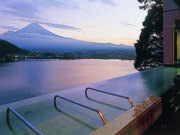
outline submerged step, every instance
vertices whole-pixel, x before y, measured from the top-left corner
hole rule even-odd
[[[139,104],[135,105],[135,106],[111,121],[107,123],[107,124],[93,132],[89,135],[140,135],[144,133],[158,118],[161,115],[162,111],[162,101],[161,97],[155,96],[150,96],[144,100]]]

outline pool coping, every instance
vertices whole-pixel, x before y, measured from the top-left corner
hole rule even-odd
[[[144,100],[139,104],[136,105],[127,111],[120,115],[116,118],[112,120],[102,127],[101,127],[88,135],[138,135],[142,134],[153,125],[153,124],[159,117],[162,113],[162,98],[157,96],[150,96]]]

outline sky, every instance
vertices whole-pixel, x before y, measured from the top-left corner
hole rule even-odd
[[[74,38],[80,40],[92,42],[108,43],[119,44],[123,44],[132,46],[138,40],[140,32],[141,32],[142,24],[147,14],[147,12],[139,9],[140,3],[137,2],[137,0],[4,0],[0,5],[0,34],[1,34],[9,30],[15,31],[22,28],[31,23],[37,23],[39,24],[48,30],[58,35],[66,37]]]

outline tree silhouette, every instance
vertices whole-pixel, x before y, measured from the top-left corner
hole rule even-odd
[[[24,50],[11,43],[4,40],[1,40],[0,38],[0,57],[7,56],[5,55],[12,54],[10,55],[15,54],[27,54],[30,52],[25,50]]]
[[[176,4],[178,4],[180,7],[180,0],[174,0]]]
[[[144,5],[140,6],[140,9],[144,10],[148,10],[148,13],[143,24],[144,28],[142,30],[141,28],[141,33],[139,37],[139,40],[136,41],[138,42],[134,44],[136,49],[136,59],[134,63],[135,68],[139,70],[142,70],[162,65],[163,57],[163,1],[161,0],[137,0]]]

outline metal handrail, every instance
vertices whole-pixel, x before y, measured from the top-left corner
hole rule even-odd
[[[88,87],[88,88],[85,89],[85,95],[88,99],[89,98],[87,92],[89,90],[91,90],[103,93],[108,94],[110,95],[119,97],[124,98],[128,100],[132,107],[134,107],[134,104],[132,100],[131,99],[131,98],[124,96],[112,93],[101,90]]]
[[[104,116],[101,111],[98,110],[93,108],[86,105],[84,105],[75,101],[74,101],[70,99],[68,99],[58,95],[55,95],[54,100],[54,104],[57,109],[56,100],[56,98],[60,98],[67,101],[75,104],[88,109],[93,111],[97,112],[101,119],[104,125],[106,124],[106,120]]]
[[[13,114],[18,118],[27,126],[38,135],[43,135],[41,132],[28,121],[24,118],[17,112],[12,108],[10,107],[8,107],[6,111],[6,117],[9,124],[9,112],[11,112]]]

